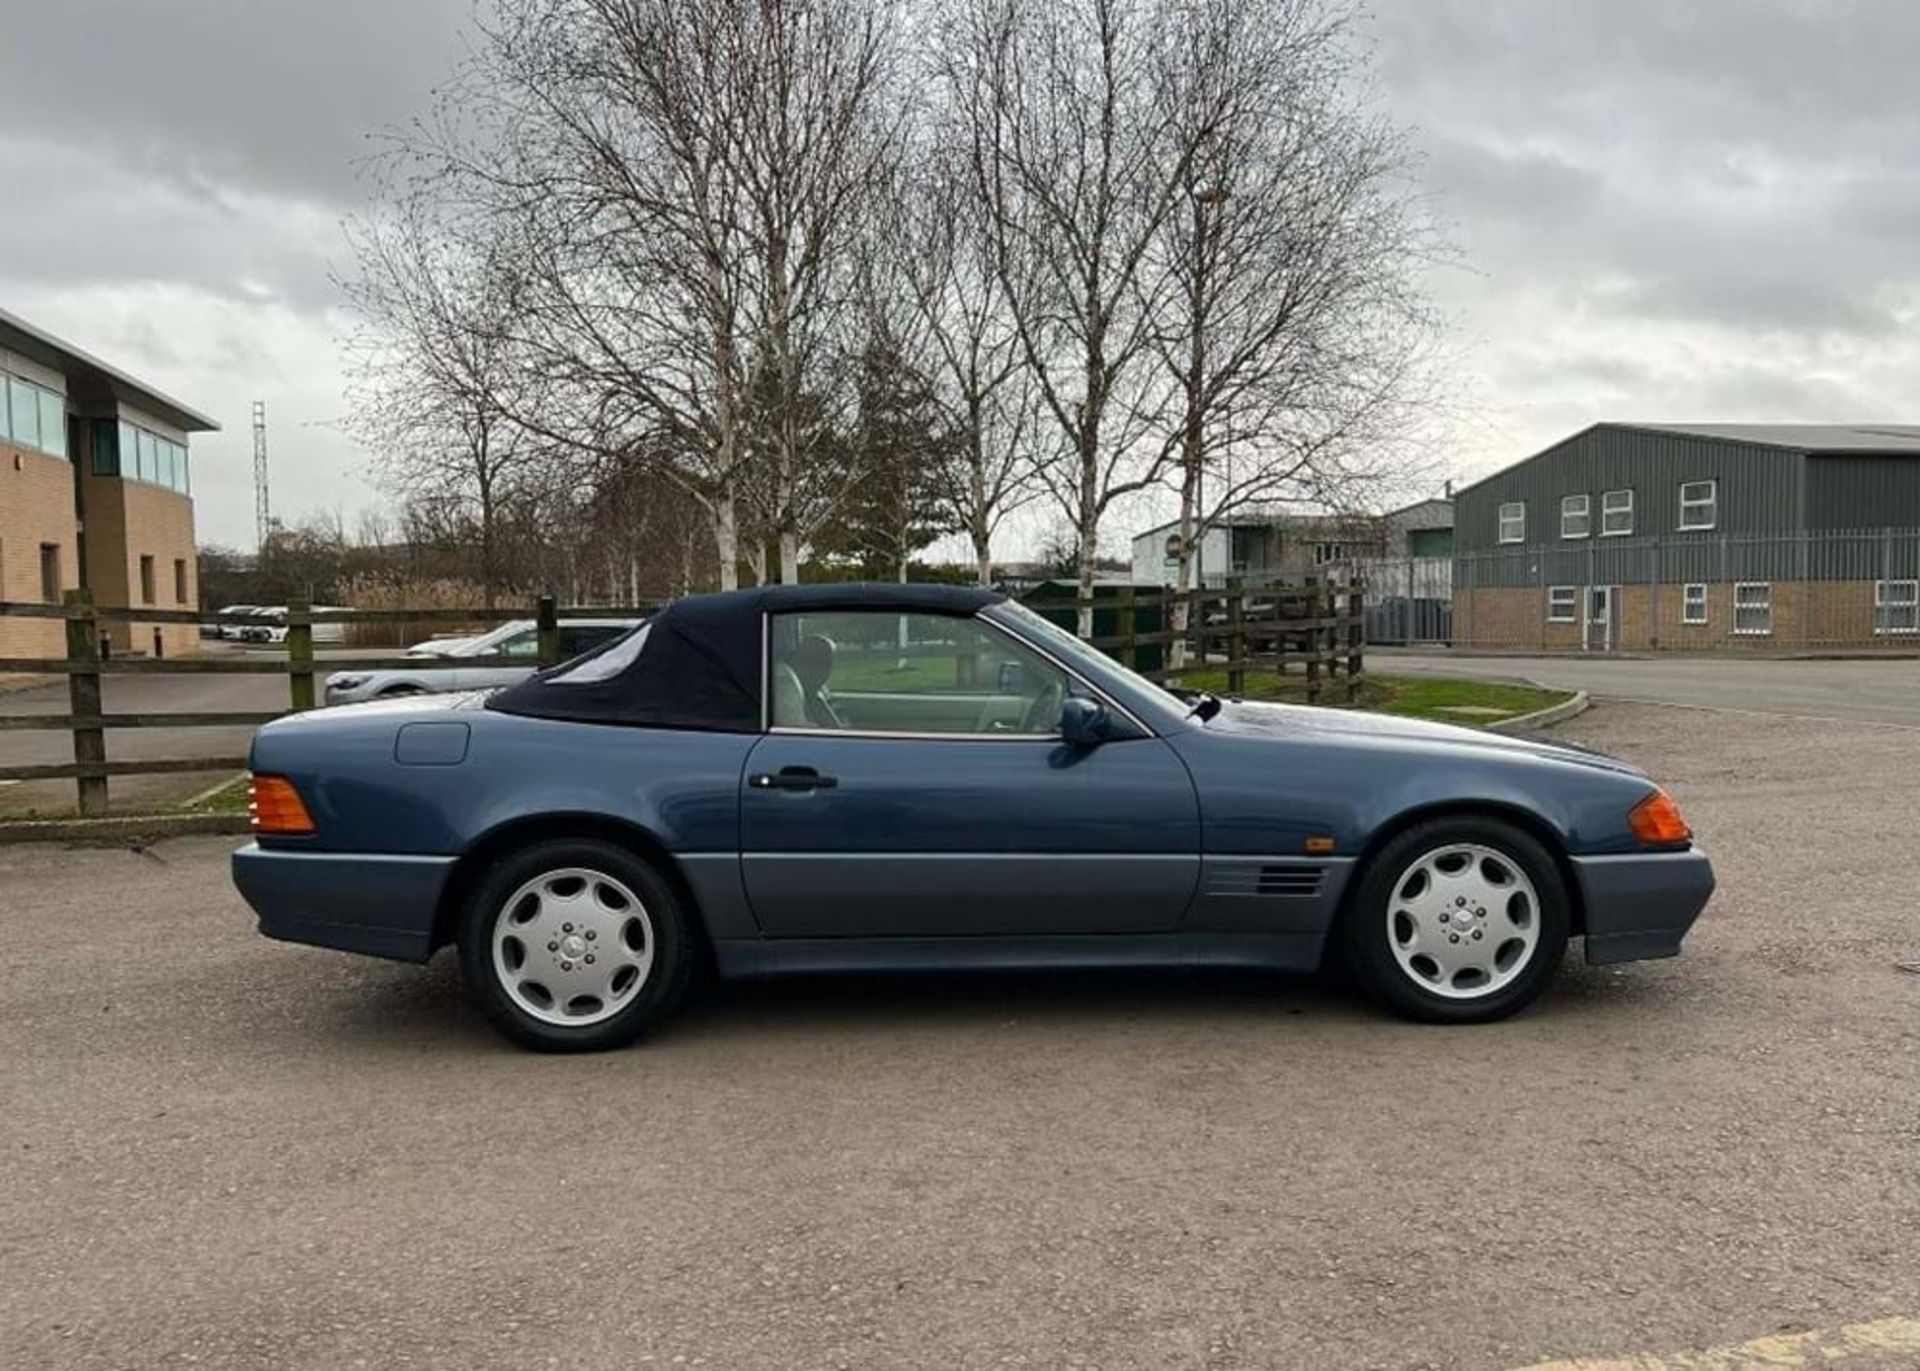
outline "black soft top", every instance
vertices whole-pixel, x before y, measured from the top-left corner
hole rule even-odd
[[[971,587],[876,583],[775,586],[686,597],[666,607],[639,628],[579,658],[541,672],[488,698],[486,707],[506,713],[585,722],[737,732],[759,732],[762,718],[763,615],[799,611],[873,610],[969,615],[1004,598],[993,592]],[[636,656],[632,646],[638,634],[647,635]]]

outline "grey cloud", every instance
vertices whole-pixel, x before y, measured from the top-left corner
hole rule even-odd
[[[355,197],[354,160],[366,150],[368,131],[400,123],[420,111],[431,88],[445,77],[461,50],[468,0],[66,0],[9,7],[0,54],[0,128],[15,138],[43,138],[114,160],[134,176],[171,181],[188,188],[231,186],[343,203]]]

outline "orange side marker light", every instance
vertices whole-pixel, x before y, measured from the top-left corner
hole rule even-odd
[[[315,833],[315,826],[296,788],[285,777],[249,774],[249,812],[253,829],[258,833],[285,836],[303,836]]]

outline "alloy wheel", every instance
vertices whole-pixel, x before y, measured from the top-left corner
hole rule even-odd
[[[1421,989],[1453,1000],[1473,1000],[1493,995],[1515,981],[1529,966],[1540,938],[1540,901],[1532,882],[1515,859],[1496,848],[1472,843],[1453,843],[1427,851],[1411,862],[1396,879],[1386,910],[1388,944],[1403,973]]]
[[[656,951],[653,923],[644,905],[625,883],[600,871],[584,868],[564,868],[544,873],[526,882],[505,901],[496,915],[492,938],[492,964],[501,987],[516,1008],[543,1023],[582,1028],[604,1021],[631,1003],[648,980]]]

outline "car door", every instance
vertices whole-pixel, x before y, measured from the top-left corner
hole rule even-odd
[[[1090,747],[1068,747],[1057,734],[1061,702],[1068,693],[1088,691],[1057,664],[980,618],[887,611],[774,614],[767,625],[770,730],[748,754],[741,779],[742,872],[762,932],[773,937],[893,937],[1161,932],[1176,927],[1192,895],[1198,872],[1199,820],[1195,791],[1184,765],[1164,742],[1116,711],[1115,724],[1128,735]]]

